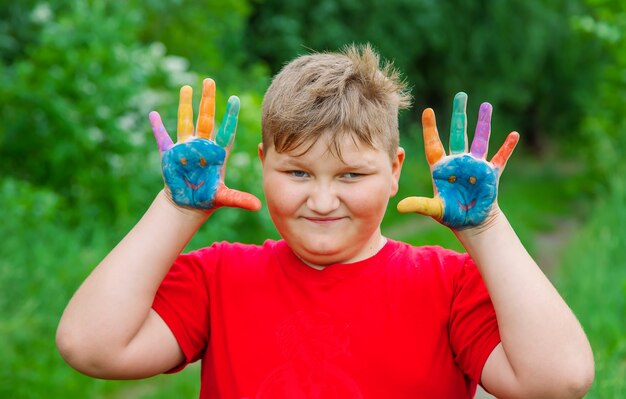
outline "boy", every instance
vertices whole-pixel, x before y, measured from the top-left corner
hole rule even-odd
[[[314,54],[295,59],[275,77],[263,101],[263,138],[258,150],[263,169],[263,186],[269,212],[282,239],[257,246],[223,242],[182,256],[183,247],[217,207],[226,206],[257,210],[261,203],[253,196],[224,186],[225,163],[233,141],[239,102],[232,96],[219,132],[213,132],[214,82],[206,79],[195,134],[193,130],[190,87],[181,89],[177,145],[172,144],[156,112],[150,118],[163,159],[164,188],[136,226],[88,277],[69,303],[58,328],[57,343],[62,356],[79,371],[96,377],[120,379],[141,378],[179,369],[202,358],[201,398],[472,398],[478,382],[497,397],[582,398],[593,380],[593,360],[589,344],[576,318],[522,246],[496,202],[497,181],[518,139],[513,132],[491,162],[486,162],[491,106],[482,105],[470,154],[467,149],[464,93],[455,98],[449,156],[442,150],[432,109],[423,113],[425,145],[435,188],[435,199],[409,197],[398,204],[399,211],[424,213],[451,227],[469,254],[460,254],[437,247],[415,247],[383,237],[379,226],[390,198],[396,194],[404,153],[398,142],[397,112],[410,104],[399,77],[388,65],[380,69],[378,56],[367,46],[333,54]]]

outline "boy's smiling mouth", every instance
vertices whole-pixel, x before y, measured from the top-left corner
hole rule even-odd
[[[329,224],[344,219],[344,217],[306,217],[305,215],[304,219],[311,222],[319,224]]]

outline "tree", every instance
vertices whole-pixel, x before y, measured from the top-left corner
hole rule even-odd
[[[567,137],[580,123],[582,100],[590,92],[595,70],[593,56],[596,50],[578,42],[570,27],[570,18],[579,11],[580,5],[576,2],[557,0],[530,2],[522,0],[481,2],[469,0],[456,0],[441,2],[405,0],[321,0],[313,3],[301,0],[286,2],[278,0],[257,0],[248,25],[248,49],[251,54],[267,61],[273,74],[288,60],[311,49],[318,51],[335,50],[349,43],[371,42],[385,58],[393,60],[412,85],[416,111],[409,116],[416,120],[424,107],[434,107],[439,115],[448,115],[452,97],[459,91],[466,91],[470,96],[469,114],[475,115],[481,101],[490,101],[494,106],[494,133],[503,135],[512,130],[520,130],[524,143],[540,148],[544,137]],[[589,76],[581,76],[581,71],[589,71]],[[443,128],[447,118],[442,119]]]

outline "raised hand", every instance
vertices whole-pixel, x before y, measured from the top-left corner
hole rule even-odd
[[[209,210],[222,206],[236,207],[257,211],[261,205],[260,200],[251,194],[227,188],[224,183],[225,165],[233,143],[237,125],[239,109],[239,100],[235,95],[229,98],[225,115],[218,132],[214,132],[215,96],[215,82],[211,79],[204,79],[196,131],[193,126],[192,89],[189,85],[181,87],[178,114],[177,141],[175,145],[167,132],[158,113],[153,111],[149,117],[158,147],[162,155],[162,167],[166,190],[177,205],[190,208]]]
[[[469,154],[468,152],[467,125],[466,110],[467,94],[460,92],[454,98],[450,135],[450,155],[446,155],[437,130],[434,111],[428,107],[422,114],[423,133],[426,157],[432,173],[435,198],[415,197],[404,198],[396,208],[403,213],[415,212],[432,217],[448,227],[458,230],[481,225],[497,206],[497,189],[499,178],[507,162],[519,139],[519,133],[510,132],[502,146],[490,162],[486,161],[490,131],[492,107],[489,103],[483,103],[480,108],[476,129]]]

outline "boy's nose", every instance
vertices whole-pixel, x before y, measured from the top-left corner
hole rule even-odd
[[[319,214],[328,214],[335,210],[339,207],[340,202],[337,194],[331,185],[323,184],[319,184],[314,187],[307,200],[307,207],[311,210]]]

